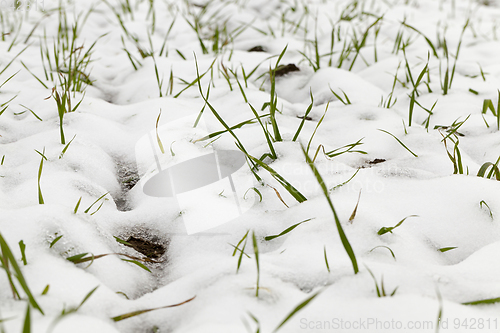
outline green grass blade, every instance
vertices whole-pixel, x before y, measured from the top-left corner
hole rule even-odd
[[[193,297],[183,302],[171,305],[148,309],[135,311],[128,313],[116,316],[111,318],[114,322],[122,321],[123,320],[140,315],[144,313],[161,309],[176,307],[192,301],[196,296]]]
[[[404,143],[395,136],[389,132],[382,129],[378,129],[378,130],[390,135],[391,136],[401,145],[415,157],[418,157],[418,155],[417,155],[410,150]]]
[[[260,271],[259,252],[257,240],[255,234],[255,232],[252,232],[252,241],[254,252],[256,263],[257,272],[256,291],[256,297],[260,296],[259,295],[260,281]]]
[[[28,303],[26,312],[25,317],[22,333],[31,333],[31,319],[30,308],[30,304]]]
[[[456,247],[443,247],[445,248],[440,248],[439,251],[442,252],[442,253],[447,252],[451,250],[458,248]]]
[[[294,187],[280,175],[273,169],[269,166],[263,162],[256,158],[247,154],[248,157],[257,164],[267,170],[273,177],[275,179],[300,203],[305,201],[308,199],[304,196]]]
[[[110,193],[108,192],[107,192],[101,196],[90,205],[84,212],[84,213],[88,213],[93,206],[108,194]]]
[[[293,225],[283,231],[279,234],[278,235],[266,236],[264,239],[267,241],[277,238],[286,234],[290,232],[298,226],[315,218],[310,218],[303,221]]]
[[[324,119],[329,108],[329,106],[330,102],[328,102],[326,106],[325,111],[323,115],[318,122],[309,140],[306,151],[307,155],[309,152],[310,146],[315,135],[319,127]]]
[[[329,273],[331,272],[328,261],[326,250],[326,246],[324,246],[324,257],[326,266]]]
[[[310,92],[311,102],[308,107],[296,132],[292,140],[292,141],[296,141],[297,140],[307,118],[309,114],[312,110],[314,100],[313,95],[311,90]]]
[[[81,308],[84,304],[92,295],[98,288],[100,286],[97,286],[94,288],[88,293],[87,294],[76,309],[74,310],[76,311]]]
[[[481,300],[469,302],[461,303],[464,305],[477,305],[492,304],[499,303],[500,301],[500,297],[496,298],[494,298]]]
[[[414,217],[418,217],[418,215],[411,215],[404,218],[400,221],[393,227],[383,227],[378,231],[378,235],[382,235],[386,233],[391,232],[392,234],[392,230],[402,225],[402,224],[407,218]]]
[[[351,261],[355,275],[359,272],[357,261],[353,250],[351,246],[343,229],[335,209],[331,200],[329,194],[328,190],[319,172],[304,149],[304,147],[302,147],[303,152],[307,162],[309,165],[322,189],[334,216],[335,221],[340,238],[345,250],[349,257]]]
[[[279,324],[273,332],[273,333],[276,332],[284,325],[297,313],[305,307],[316,297],[323,291],[321,290],[320,290],[307,299],[301,303],[291,311],[289,315]]]
[[[385,248],[389,250],[391,254],[395,261],[396,259],[396,257],[393,251],[389,247],[381,245],[382,246],[377,246],[370,250],[369,252],[371,252],[377,248]]]
[[[136,260],[124,259],[120,259],[123,261],[129,262],[134,264],[143,269],[149,272],[150,273],[152,273],[150,269],[148,267],[141,263]]]
[[[22,239],[18,244],[19,244],[20,250],[22,257],[22,261],[24,265],[27,265],[27,261],[25,253],[26,246],[23,241]]]
[[[51,248],[64,236],[62,235],[61,235],[57,237],[50,243],[49,248]]]
[[[7,258],[11,265],[15,273],[15,275],[19,283],[26,294],[28,296],[29,302],[34,308],[40,311],[40,313],[45,314],[41,308],[36,301],[31,292],[19,266],[18,267],[17,261],[11,251],[7,243],[0,232],[0,247],[2,251],[2,255]]]
[[[277,159],[277,155],[275,151],[273,143],[267,130],[260,119],[262,117],[259,117],[257,112],[254,107],[250,104],[248,104],[254,114],[260,125],[262,129],[271,152],[272,159]]]

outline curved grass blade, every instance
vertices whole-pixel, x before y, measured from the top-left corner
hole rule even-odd
[[[279,234],[278,235],[266,236],[264,239],[267,241],[277,238],[286,234],[290,232],[298,226],[315,218],[310,218],[303,221],[293,225],[283,231]]]
[[[193,297],[183,302],[171,305],[148,309],[135,311],[128,313],[116,316],[111,318],[114,322],[117,322],[126,319],[152,311],[179,306],[189,302],[193,300],[196,296]]]
[[[392,230],[400,226],[407,218],[414,217],[418,217],[418,215],[411,215],[404,218],[400,221],[393,227],[383,227],[378,231],[378,235],[382,235],[386,233],[391,232],[392,234]]]
[[[389,132],[382,129],[378,129],[378,130],[390,135],[391,136],[399,143],[408,151],[415,157],[418,157],[418,155],[417,155],[410,150],[406,145],[395,136]]]
[[[395,261],[396,259],[396,257],[393,251],[389,247],[381,245],[382,246],[377,246],[370,250],[369,252],[371,252],[377,248],[385,248],[389,250],[391,254]]]

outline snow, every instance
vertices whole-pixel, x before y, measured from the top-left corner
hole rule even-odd
[[[12,277],[22,299],[14,299],[4,265],[0,277],[0,332],[22,331],[29,305],[32,332],[257,332],[272,332],[304,301],[318,294],[279,328],[278,332],[443,332],[498,332],[500,303],[468,305],[464,303],[500,297],[500,270],[499,181],[476,176],[484,162],[495,163],[500,155],[500,134],[494,112],[482,113],[483,101],[490,98],[496,111],[500,84],[498,25],[500,2],[468,0],[278,1],[108,1],[62,1],[63,10],[58,12],[59,0],[37,1],[38,8],[15,10],[1,2],[0,99],[0,118],[0,233],[9,246],[43,314],[30,304],[16,276]],[[77,110],[63,115],[65,143],[61,144],[58,112],[51,87],[62,93],[56,73],[53,80],[44,77],[49,63],[39,53],[47,45],[51,58],[63,12],[69,25],[78,22],[77,55],[82,56],[96,40],[86,72],[93,84],[71,95],[72,107],[82,100]],[[268,114],[271,88],[269,74],[286,46],[280,65],[295,64],[299,70],[276,77],[277,110],[276,121],[283,140],[272,143],[277,156],[261,159],[308,199],[300,203],[262,166],[256,171],[262,182],[256,181],[249,167],[224,158],[220,152],[240,152],[230,132],[200,141],[207,134],[226,130],[217,117],[230,126],[254,119],[233,131],[249,154],[257,158],[271,152],[263,130],[251,108],[261,116]],[[143,186],[161,172],[172,171],[176,167],[187,174],[185,194],[157,196],[146,195]],[[308,150],[328,189],[338,217],[357,258],[359,273],[355,274],[320,185],[306,162],[301,146]],[[144,263],[151,273],[125,260],[144,260],[145,255],[117,241],[132,237],[164,247],[165,253]],[[199,156],[211,156],[218,151],[217,176],[187,165]],[[446,137],[451,127],[467,119],[450,138],[457,140],[464,174],[456,174],[446,149],[453,156],[454,143]],[[467,21],[450,91],[444,96],[442,86],[446,69],[453,70],[462,31]],[[77,264],[65,259],[83,253],[108,256]],[[324,154],[362,140],[351,151],[331,158]],[[111,318],[147,308],[153,310],[115,322]],[[426,65],[429,70],[415,92],[412,85]],[[276,137],[268,116],[260,118],[272,137]],[[377,234],[382,227],[393,227],[404,218],[404,222],[390,233]],[[410,127],[409,113],[412,91],[416,98]],[[192,191],[192,184],[210,179],[209,185]],[[291,231],[271,240],[264,240],[302,222]],[[405,51],[394,49],[402,32]],[[19,241],[25,243],[26,266],[23,262]],[[450,54],[448,65],[443,50],[444,37]],[[318,70],[315,55],[315,40],[321,57]],[[220,37],[218,47],[213,48],[216,26]],[[436,46],[437,58],[422,33]],[[387,297],[376,297],[382,283]],[[367,30],[367,38],[357,54],[354,45],[360,45]],[[437,317],[442,310],[441,327],[436,331]],[[195,296],[193,300],[175,307],[155,309],[184,302]],[[258,270],[252,235],[258,247]],[[353,47],[342,60],[345,45]],[[259,45],[265,52],[248,52]],[[303,121],[298,140],[293,139]],[[62,311],[77,310],[61,317]],[[81,304],[92,289],[97,290]],[[311,103],[310,114],[302,120]]]

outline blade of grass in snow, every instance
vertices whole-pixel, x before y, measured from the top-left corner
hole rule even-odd
[[[44,160],[48,160],[47,159],[44,155],[45,151],[45,148],[43,149],[43,153],[38,152],[40,151],[34,150],[39,154],[42,156],[39,167],[38,176],[38,198],[39,204],[44,204],[44,201],[41,189],[41,185],[40,184]]]
[[[257,272],[256,291],[256,297],[260,296],[259,295],[260,283],[260,269],[259,256],[259,252],[257,240],[255,234],[255,232],[252,232],[252,241],[254,252],[255,259],[256,263]]]
[[[63,236],[64,235],[60,235],[58,236],[49,244],[49,248],[52,248]],[[57,236],[57,233],[56,234]]]
[[[247,232],[245,234],[235,247],[235,249],[232,255],[232,256],[236,255],[236,254],[238,250],[240,251],[240,255],[239,255],[236,273],[238,273],[239,269],[240,268],[243,255],[245,255],[249,258],[250,258],[244,251],[246,247],[248,236],[249,230],[247,230]],[[243,242],[243,245],[241,249],[239,247]]]
[[[438,313],[436,320],[435,333],[438,333],[440,328],[442,324],[443,312],[443,302],[441,294],[437,285],[436,286],[436,292],[439,304],[439,308]]]
[[[443,252],[447,252],[449,251],[458,248],[456,247],[443,247],[445,248],[440,248],[439,251],[445,253]]]
[[[268,131],[264,126],[258,115],[258,114],[254,107],[250,104],[248,104],[255,116],[259,123],[261,127],[269,147],[271,153],[269,154],[265,154],[263,155],[270,156],[273,160],[277,159],[277,155],[274,148],[273,142],[271,139]],[[260,160],[263,160],[263,157],[261,157]]]
[[[160,119],[162,111],[160,107],[159,115],[158,115],[155,127],[157,142],[158,145],[162,154],[166,154],[165,153],[162,142],[159,136],[158,131],[158,126]]]
[[[76,205],[75,204],[74,212],[72,213],[76,214],[80,205],[82,198],[83,197],[80,197]]]
[[[147,257],[145,258],[141,258],[122,253],[109,253],[105,254],[97,255],[90,254],[89,256],[86,256],[90,253],[83,253],[76,255],[67,258],[65,259],[74,263],[74,264],[78,264],[91,261],[91,264],[94,260],[111,255],[115,255],[124,256],[131,259],[140,261],[145,262],[159,263],[162,261],[158,261]]]
[[[122,321],[123,320],[143,314],[148,312],[157,310],[162,309],[176,307],[187,303],[193,300],[196,296],[193,297],[183,302],[171,305],[148,309],[135,311],[116,316],[111,318],[114,322]]]
[[[273,333],[276,332],[284,325],[297,313],[305,307],[315,298],[324,290],[320,290],[304,301],[302,302],[290,312],[290,314],[277,326],[273,332]]]
[[[297,130],[292,140],[292,141],[296,141],[299,136],[299,135],[308,116],[312,109],[314,100],[312,92],[312,90],[310,90],[310,94],[311,102],[308,107]]]
[[[264,239],[267,241],[277,238],[286,234],[290,232],[298,226],[315,218],[310,218],[295,224],[286,229],[279,234],[278,235],[266,236]]]
[[[480,300],[476,301],[467,302],[461,303],[464,305],[479,305],[492,304],[499,303],[500,301],[500,297],[496,298],[493,298]]]
[[[375,276],[368,266],[365,265],[365,266],[372,278],[375,284],[376,291],[377,295],[378,298],[390,296],[391,297],[395,295],[398,288],[397,286],[394,290],[393,290],[391,294],[386,293],[383,280],[383,274],[381,278],[380,286]]]
[[[346,181],[337,185],[328,191],[331,192],[345,185],[351,181],[357,174],[360,170],[362,168],[358,168],[354,174]]]
[[[307,154],[304,148],[302,147],[303,152],[306,159],[306,161],[309,165],[318,182],[321,187],[330,207],[331,211],[332,211],[339,235],[340,238],[345,250],[351,261],[355,275],[359,272],[356,258],[353,250],[346,236],[338,217],[335,209],[331,200],[329,196],[329,192],[319,172],[310,158]]]
[[[355,207],[348,221],[352,223],[352,222],[355,218],[357,211],[360,200],[361,193],[361,189],[358,196],[358,199]]]
[[[418,157],[418,155],[417,155],[410,150],[404,143],[395,136],[389,132],[382,129],[378,129],[378,130],[388,134],[391,136],[399,143],[408,151],[415,157]]]
[[[493,215],[491,209],[487,203],[483,200],[480,203],[480,208],[483,208],[483,204],[488,210],[488,212],[491,219],[493,220]]]
[[[120,259],[123,261],[132,263],[149,272],[150,273],[152,273],[150,269],[143,264],[139,262],[136,260],[124,259]]]
[[[92,203],[84,212],[84,213],[88,213],[93,206],[108,194],[110,193],[108,192],[107,192],[101,196]]]
[[[389,250],[391,254],[395,261],[396,259],[396,257],[394,253],[390,248],[386,246],[380,245],[381,246],[377,246],[370,250],[369,252],[371,252],[376,249],[379,248],[385,248]]]
[[[4,269],[5,269],[11,283],[13,285],[11,278],[11,274],[15,276],[28,298],[30,304],[36,309],[40,311],[40,313],[45,314],[41,308],[36,301],[31,292],[19,266],[18,267],[17,261],[14,256],[2,234],[0,232],[0,248],[2,252],[2,258],[1,262]],[[15,274],[11,273],[8,267],[9,264],[12,265],[12,270],[13,268]]]
[[[407,218],[414,217],[418,217],[418,215],[411,215],[404,218],[400,221],[393,227],[383,227],[378,231],[378,235],[382,235],[389,232],[392,233],[392,229],[393,230],[401,225]]]
[[[31,333],[31,319],[30,308],[30,304],[28,303],[26,311],[24,323],[22,333]]]
[[[308,199],[304,196],[294,187],[279,174],[276,171],[266,164],[258,159],[252,156],[247,154],[247,158],[248,157],[258,165],[262,167],[268,171],[273,177],[275,179],[296,199],[299,203],[307,200]]]
[[[324,257],[326,266],[329,273],[331,272],[330,269],[327,256],[326,250],[326,246],[324,246]]]
[[[21,254],[22,258],[22,261],[24,265],[27,265],[27,261],[25,253],[26,246],[23,241],[22,239],[18,244],[19,244]]]
[[[70,145],[76,137],[76,133],[73,138],[66,144],[61,153],[59,157],[60,160],[63,157]]]
[[[325,117],[329,107],[330,102],[328,102],[326,106],[325,111],[323,115],[318,122],[309,140],[306,151],[307,155],[309,152],[310,146],[315,135],[317,130],[321,124]]]
[[[252,119],[247,120],[239,123],[229,128],[232,130],[238,129],[243,127],[244,125],[251,124],[255,123],[256,118],[260,123],[260,118],[266,117],[270,115],[268,114],[264,114],[266,115],[258,116],[257,114],[257,117]],[[215,132],[214,132],[208,135],[194,141],[194,142],[203,141],[213,138],[225,133],[230,132],[228,131],[230,130],[227,129]]]
[[[263,197],[262,196],[261,192],[256,188],[254,187],[252,187],[248,189],[245,193],[243,197],[245,200],[246,198],[246,194],[249,192],[247,191],[253,190],[259,197],[259,202],[262,202]]]

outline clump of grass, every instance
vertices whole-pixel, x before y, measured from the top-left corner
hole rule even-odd
[[[441,126],[439,125],[435,126],[435,129],[439,129],[440,133],[443,137],[442,141],[443,141],[447,154],[454,167],[454,174],[463,174],[465,173],[460,151],[459,146],[459,141],[458,136],[464,136],[457,130],[469,119],[470,115],[463,121],[459,122],[457,120],[450,126]],[[447,140],[449,140],[453,143],[452,154],[449,150],[447,144]],[[445,136],[441,131],[441,129],[445,129],[449,133]],[[466,172],[468,175],[469,171],[467,166]]]
[[[120,259],[123,261],[129,262],[134,264],[143,269],[151,273],[151,271],[148,267],[140,262],[157,263],[161,262],[150,258],[141,258],[129,255],[122,253],[111,253],[96,255],[91,254],[87,253],[83,253],[74,255],[65,259],[72,262],[75,264],[79,264],[89,262],[88,268],[94,261],[94,260],[102,258],[110,255],[114,255],[123,256],[130,259]]]
[[[38,304],[35,299],[19,266],[16,259],[13,254],[10,248],[2,234],[0,232],[0,248],[1,252],[0,259],[0,267],[3,268],[6,273],[13,296],[14,299],[21,299],[20,294],[13,280],[16,279],[28,298],[28,301],[31,306],[39,311],[44,314],[43,310]]]
[[[248,258],[250,258],[250,256],[244,252],[247,243],[249,231],[248,229],[245,234],[237,244],[236,246],[235,246],[231,244],[228,244],[235,248],[234,249],[232,256],[235,256],[239,250],[240,254],[238,258],[237,268],[236,273],[238,273],[240,268],[243,256],[244,255]],[[240,245],[242,245],[241,247],[240,249]]]
[[[371,270],[365,265],[365,266],[369,273],[372,277],[374,281],[376,289],[377,297],[382,298],[380,297],[385,297],[389,296],[391,297],[395,295],[397,291],[398,287],[395,288],[390,294],[387,292],[386,292],[383,279],[383,275],[382,275],[380,283],[380,286],[376,278]]]
[[[496,110],[491,99],[486,99],[483,101],[482,114],[482,115],[486,114],[489,109],[496,118],[497,120],[497,130],[499,130],[500,132],[500,90],[498,90],[498,102]],[[489,124],[488,124],[485,119],[486,126],[489,127]],[[484,120],[484,115],[483,118]]]
[[[465,24],[462,30],[457,47],[457,49],[455,53],[453,66],[450,70],[449,61],[449,52],[446,40],[444,37],[440,43],[444,52],[444,56],[446,59],[446,66],[443,78],[442,73],[441,66],[439,67],[441,82],[441,87],[443,95],[447,95],[452,86],[453,81],[455,72],[463,37],[466,30],[469,25],[469,18]]]
[[[107,192],[101,196],[92,203],[84,212],[85,214],[89,213],[93,206],[96,204],[108,194],[110,193],[108,192]],[[105,201],[109,200],[107,198],[103,200],[100,205],[94,212],[90,213],[90,215],[93,215],[98,212],[103,205]],[[78,208],[78,207],[75,208],[75,214]],[[79,203],[78,204],[79,206]]]
[[[500,168],[499,170],[500,156],[495,163],[487,162],[482,165],[479,170],[477,174],[478,177],[484,177],[488,179],[491,179],[496,178],[496,180],[500,181]],[[488,169],[490,169],[491,170],[487,173]]]

